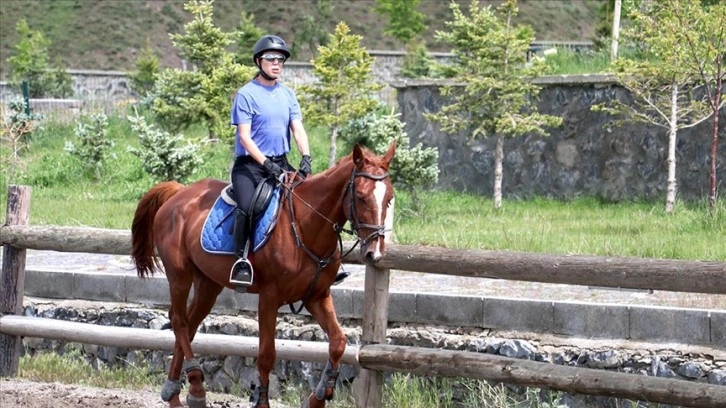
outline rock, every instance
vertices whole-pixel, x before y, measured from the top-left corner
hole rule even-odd
[[[688,378],[693,379],[697,379],[703,377],[705,373],[703,369],[700,364],[693,362],[686,362],[678,367],[675,372],[679,375]]]
[[[506,340],[502,345],[499,350],[499,354],[509,357],[532,360],[537,350],[529,342],[520,340]]]
[[[726,386],[726,370],[712,370],[708,375],[708,381],[709,383],[718,385],[722,385]]]
[[[592,353],[587,356],[587,361],[586,363],[587,367],[594,368],[602,369],[609,368],[616,368],[622,364],[622,360],[620,355],[617,351],[611,350],[593,353]]]

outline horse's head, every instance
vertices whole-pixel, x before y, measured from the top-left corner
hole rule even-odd
[[[396,146],[394,141],[383,157],[377,156],[357,145],[354,147],[352,158],[354,166],[346,194],[348,202],[345,211],[353,229],[361,240],[361,258],[367,263],[373,263],[379,261],[385,252],[385,233],[391,231],[393,226],[393,210],[394,192],[388,170],[395,153]]]

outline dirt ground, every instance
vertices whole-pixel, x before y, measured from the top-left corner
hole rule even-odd
[[[0,407],[5,408],[121,408],[168,408],[167,404],[161,401],[159,393],[150,389],[137,390],[119,389],[106,389],[77,385],[72,385],[57,383],[43,383],[17,379],[1,378],[0,383]],[[209,393],[207,397],[207,408],[233,408],[250,407],[250,402],[245,399],[235,397],[228,395]],[[272,404],[277,408],[292,408],[278,401]],[[182,393],[182,402],[186,395],[185,389]]]

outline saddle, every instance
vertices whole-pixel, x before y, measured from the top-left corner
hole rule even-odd
[[[213,254],[229,255],[234,254],[234,242],[233,237],[234,219],[233,215],[237,205],[231,183],[221,191],[205,220],[200,239],[202,248],[207,252]],[[275,227],[281,205],[281,187],[271,180],[267,179],[259,183],[252,198],[251,215],[252,224],[251,235],[251,249],[253,253],[260,249],[266,243]]]

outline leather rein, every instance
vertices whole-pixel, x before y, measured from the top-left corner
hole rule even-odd
[[[386,230],[384,225],[361,223],[358,219],[355,209],[355,178],[362,177],[377,181],[383,180],[389,177],[389,172],[379,175],[358,171],[354,169],[342,196],[349,195],[349,216],[345,217],[351,224],[351,230],[346,229],[342,226],[328,218],[313,207],[294,192],[295,188],[304,180],[299,180],[288,186],[282,185],[288,192],[287,197],[292,229],[296,244],[300,248],[316,263],[316,272],[301,301],[300,305],[296,310],[293,304],[289,305],[292,313],[297,314],[302,310],[311,295],[323,269],[336,259],[342,259],[353,251],[359,243],[363,246],[367,244],[377,237],[384,237]],[[307,247],[301,239],[294,212],[293,197],[299,200],[315,213],[331,224],[338,237],[338,244],[326,258],[319,257]],[[355,243],[348,251],[343,254],[342,232],[357,236]],[[373,229],[372,233],[362,240],[358,232],[361,228]],[[336,258],[337,249],[340,249],[340,255]]]

